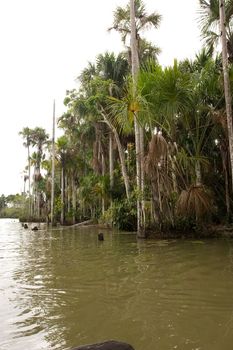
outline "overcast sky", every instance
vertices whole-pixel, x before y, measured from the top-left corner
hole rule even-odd
[[[108,51],[118,53],[123,49],[120,39],[117,33],[106,31],[112,25],[113,11],[118,5],[123,6],[127,4],[128,0],[0,0],[0,50],[0,113],[1,117],[0,156],[1,163],[0,180],[0,193],[5,195],[19,193],[23,190],[23,173],[27,160],[26,150],[22,144],[22,140],[18,133],[24,127],[44,127],[51,135],[53,99],[56,99],[56,115],[57,119],[64,111],[63,102],[66,90],[76,87],[75,79],[86,65],[88,61],[93,62],[98,54]],[[201,43],[198,25],[198,0],[144,0],[148,12],[156,11],[162,15],[163,19],[159,29],[150,32],[149,39],[163,50],[159,60],[162,65],[171,65],[174,59],[193,58],[201,47]]]

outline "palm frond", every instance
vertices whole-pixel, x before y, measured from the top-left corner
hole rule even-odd
[[[213,201],[211,196],[203,186],[197,186],[191,185],[188,190],[183,190],[180,195],[177,202],[176,208],[177,214],[186,217],[194,217],[199,220],[203,218],[206,215],[212,212],[213,212]]]

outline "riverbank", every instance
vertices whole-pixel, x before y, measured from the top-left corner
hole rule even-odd
[[[152,229],[146,231],[146,239],[199,239],[226,238],[233,239],[233,224],[229,225],[207,225],[199,227],[194,230],[175,230],[177,229],[171,230],[160,230]],[[69,226],[65,226],[68,228],[73,227],[87,227],[94,228],[98,230],[115,230],[110,225],[106,224],[91,222],[85,222]],[[132,232],[136,234],[136,232]]]
[[[216,225],[211,224],[207,225],[203,225],[194,229],[178,230],[176,229],[148,229],[146,232],[146,239],[201,239],[224,238],[233,239],[233,224],[225,225]],[[71,225],[58,225],[53,228],[65,230],[64,229],[88,227],[89,228],[94,228],[98,230],[117,230],[110,226],[112,225],[102,223],[98,223],[94,220],[86,220],[86,221],[78,223]],[[39,229],[44,229],[49,226],[45,223],[38,223],[34,222],[29,224],[29,228],[38,224]],[[132,232],[136,234],[136,232]]]
[[[147,233],[147,238],[150,239],[213,239],[224,238],[233,239],[233,226],[232,224],[230,225],[204,225],[193,230],[188,229],[186,230],[169,229],[165,230],[149,230]]]

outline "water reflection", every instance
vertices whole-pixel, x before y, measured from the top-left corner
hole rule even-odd
[[[23,230],[18,223],[0,222],[0,262],[1,266],[0,285],[1,306],[0,321],[3,326],[3,332],[0,336],[0,348],[4,350],[8,349],[19,350],[27,348],[59,350],[68,349],[79,344],[101,341],[105,339],[117,339],[126,341],[134,345],[136,350],[167,349],[176,349],[231,350],[233,338],[233,247],[232,242],[222,241],[137,241],[133,234],[114,234],[106,231],[104,242],[98,242],[96,230],[88,228],[76,230],[60,230],[31,232]]]

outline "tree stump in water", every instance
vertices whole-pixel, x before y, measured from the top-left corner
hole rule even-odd
[[[135,350],[131,345],[123,342],[110,340],[111,341],[107,341],[100,343],[92,344],[80,346],[76,348],[72,349],[73,350]]]
[[[98,240],[100,241],[104,241],[104,237],[103,233],[99,233],[98,236]]]

